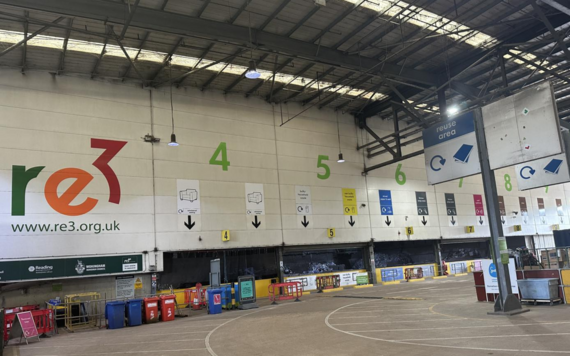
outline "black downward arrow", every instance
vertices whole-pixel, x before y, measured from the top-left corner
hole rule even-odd
[[[354,226],[354,225],[356,221],[354,221],[352,216],[350,216],[349,224],[352,226],[350,227]]]
[[[389,218],[387,215],[385,222],[387,226],[390,226],[391,222],[389,219]]]
[[[256,214],[255,219],[255,220],[256,221],[252,222],[252,224],[256,229],[261,225],[261,221],[258,222],[258,218]]]
[[[479,220],[480,225],[483,225],[484,222],[481,216]]]
[[[189,214],[188,218],[188,222],[184,222],[184,225],[189,229],[187,230],[191,230],[195,225],[195,221],[194,224],[191,219],[191,217]]]
[[[452,216],[451,221],[452,225],[455,225],[456,221],[454,220],[454,216]]]
[[[426,225],[428,221],[424,218],[426,217],[424,215],[422,220],[423,221],[421,221],[424,226]]]
[[[306,228],[309,224],[309,221],[306,220],[306,216],[304,216],[304,218],[302,222],[301,221],[302,225]]]
[[[501,217],[501,220],[502,224],[506,224],[505,223],[504,217]]]

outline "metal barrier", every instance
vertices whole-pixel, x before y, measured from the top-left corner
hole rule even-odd
[[[45,335],[50,332],[53,333],[55,332],[55,320],[53,310],[49,309],[37,310],[26,310],[31,312],[39,335]],[[23,310],[19,310],[8,314],[5,314],[4,318],[3,329],[3,341],[6,342],[8,341],[10,331],[17,315],[17,313],[23,312]],[[14,308],[13,310],[18,308]]]
[[[454,274],[467,273],[467,266],[466,262],[459,262],[455,263],[451,262],[449,265],[451,272],[451,274]]]
[[[185,304],[187,304],[189,308],[191,308],[194,310],[199,310],[203,307],[207,307],[206,294],[206,290],[202,288],[202,285],[198,282],[194,288],[186,289],[184,293],[185,293]]]
[[[423,270],[423,268],[421,267],[413,267],[411,268],[406,268],[405,271],[405,278],[406,280],[415,279],[420,279],[424,277]]]
[[[323,291],[324,289],[328,289],[339,288],[340,286],[340,276],[338,275],[330,275],[328,276],[320,276],[316,277],[316,283],[317,289],[319,293]]]
[[[277,304],[277,301],[295,299],[296,302],[301,300],[298,299],[302,296],[303,290],[300,282],[287,282],[283,283],[278,283],[270,284],[268,288],[269,300],[272,301],[272,304]]]

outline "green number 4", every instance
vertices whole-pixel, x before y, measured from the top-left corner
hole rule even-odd
[[[227,153],[226,144],[225,142],[221,142],[214,153],[209,162],[212,165],[218,165],[222,166],[223,170],[227,172],[229,165],[230,167],[230,163],[227,158]],[[221,152],[221,160],[217,160],[217,159],[220,154]]]
[[[325,172],[324,174],[317,173],[317,177],[320,179],[328,179],[330,176],[330,169],[328,165],[322,162],[324,160],[329,160],[329,157],[325,155],[319,155],[318,158],[317,168],[324,168]]]

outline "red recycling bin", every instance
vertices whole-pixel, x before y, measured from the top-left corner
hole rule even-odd
[[[174,320],[175,316],[175,302],[176,296],[174,295],[164,295],[159,297],[160,301],[160,307],[161,311],[160,320],[163,321],[170,321]]]
[[[151,323],[158,322],[159,316],[158,310],[158,306],[159,298],[157,297],[147,297],[149,298],[144,298],[144,304],[143,302],[144,308],[143,319],[145,323]]]

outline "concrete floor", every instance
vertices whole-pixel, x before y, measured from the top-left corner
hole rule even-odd
[[[212,316],[192,312],[188,318],[181,318],[171,322],[114,330],[100,330],[61,335],[24,345],[10,345],[5,350],[5,356],[106,355],[172,355],[176,354],[192,356],[213,355],[221,356],[278,355],[419,355],[537,355],[570,354],[570,308],[566,306],[530,306],[531,312],[511,317],[487,316],[487,312],[492,310],[492,303],[476,303],[472,275],[461,277],[450,277],[446,279],[360,289],[347,289],[341,292],[318,294],[303,297],[303,303],[283,302],[276,306],[269,305],[267,301],[260,301],[261,308],[247,311],[231,311]]]

